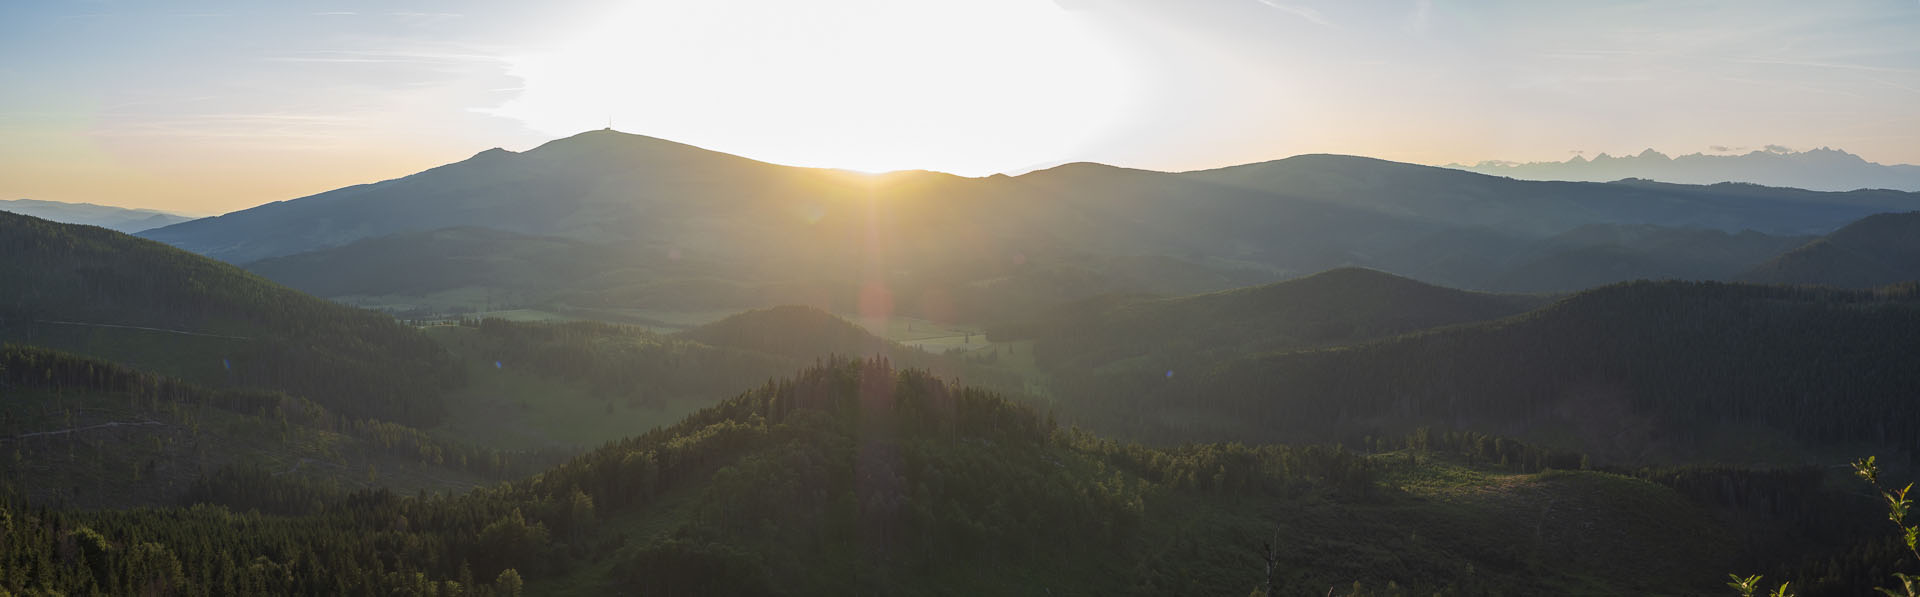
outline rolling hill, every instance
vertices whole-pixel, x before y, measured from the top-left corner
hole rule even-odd
[[[459,379],[446,354],[425,337],[383,315],[340,305],[293,291],[226,264],[157,243],[96,227],[55,223],[31,217],[0,213],[0,278],[10,282],[0,288],[0,341],[38,345],[101,358],[219,388],[252,387],[279,390],[309,399],[347,416],[420,424],[431,423],[444,413],[441,392]]]
[[[1771,284],[1822,285],[1846,288],[1867,288],[1920,280],[1920,211],[1894,214],[1877,214],[1848,225],[1824,237],[1780,255],[1741,275],[1743,281]]]

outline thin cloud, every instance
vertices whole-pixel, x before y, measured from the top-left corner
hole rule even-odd
[[[1311,7],[1285,4],[1272,0],[1258,0],[1263,4],[1303,19],[1321,27],[1337,28],[1337,26],[1317,10]]]
[[[497,56],[467,53],[441,52],[342,50],[314,50],[290,55],[265,57],[260,60],[271,62],[311,63],[362,63],[431,64],[442,65],[500,61]]]
[[[1719,58],[1726,61],[1747,64],[1793,66],[1815,68],[1910,74],[1920,73],[1920,70],[1904,68],[1886,67],[1846,63],[1768,58],[1762,57],[1745,57],[1732,56]]]
[[[1430,28],[1432,8],[1432,0],[1415,0],[1413,10],[1408,14],[1406,29],[1413,32],[1425,32]]]

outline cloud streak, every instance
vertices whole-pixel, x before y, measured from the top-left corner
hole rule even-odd
[[[1292,15],[1322,27],[1337,28],[1337,26],[1323,14],[1317,10],[1308,6],[1286,4],[1273,0],[1259,0],[1262,4]]]

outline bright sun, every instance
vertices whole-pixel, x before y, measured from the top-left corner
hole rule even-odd
[[[525,82],[520,95],[489,113],[517,119],[536,130],[556,136],[602,127],[610,116],[620,130],[677,140],[772,162],[873,172],[902,169],[930,169],[977,176],[1062,160],[1099,141],[1129,109],[1132,80],[1114,48],[1076,15],[1047,0],[977,0],[957,4],[914,0],[749,0],[699,2],[644,2],[597,21],[547,52],[514,58],[510,71]]]

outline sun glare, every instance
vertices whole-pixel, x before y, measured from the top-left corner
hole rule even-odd
[[[736,2],[642,3],[594,22],[547,51],[513,58],[510,72],[524,81],[520,95],[488,113],[513,118],[549,136],[602,127],[610,116],[619,130],[677,140],[772,162],[873,172],[923,168],[977,176],[1055,161],[1100,140],[1127,112],[1132,80],[1114,46],[1078,17],[1048,0],[984,0],[961,4],[887,0],[833,0],[803,3],[753,0]]]

